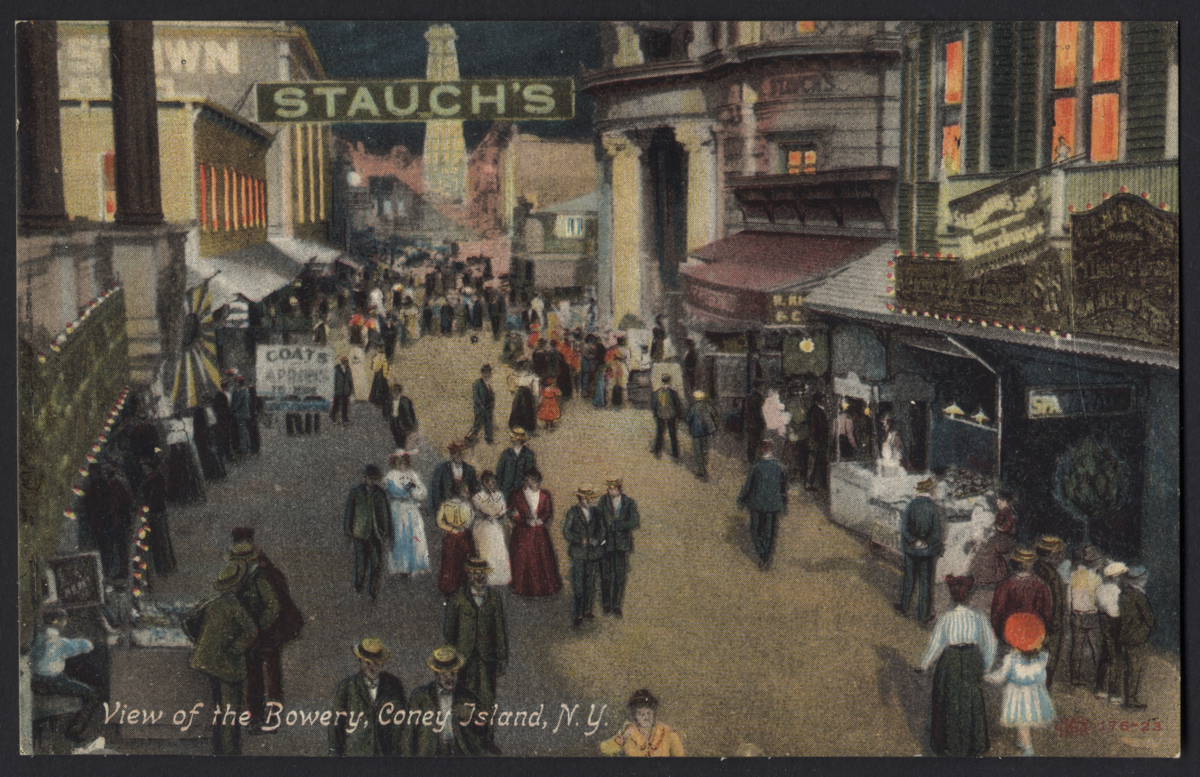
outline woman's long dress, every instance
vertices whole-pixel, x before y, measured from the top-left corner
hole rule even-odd
[[[543,490],[537,493],[537,507],[531,510],[530,497],[524,490],[519,490],[510,497],[508,504],[513,516],[514,524],[510,550],[512,574],[511,589],[519,595],[533,597],[554,594],[562,588],[562,582],[548,527],[554,511],[550,492]],[[540,525],[532,525],[535,520],[541,521]]]
[[[484,491],[477,493],[473,500],[478,516],[471,530],[478,555],[487,561],[492,569],[488,576],[488,585],[508,585],[512,578],[509,554],[503,521],[507,508],[503,495],[500,491],[490,492]]]
[[[429,571],[429,555],[423,520],[419,505],[427,496],[427,492],[418,474],[411,469],[403,470],[391,470],[384,479],[383,485],[388,497],[393,519],[393,543],[388,559],[389,572],[395,573],[418,574]]]
[[[167,437],[168,448],[167,469],[167,501],[175,503],[187,503],[206,500],[202,474],[194,456],[185,425],[182,420],[175,420]]]
[[[947,646],[938,661],[933,676],[931,735],[931,749],[939,755],[954,756],[977,756],[988,749],[988,735],[981,683],[984,671],[979,646],[974,644]]]
[[[450,594],[467,583],[467,577],[464,565],[474,553],[474,544],[469,530],[472,508],[470,503],[456,499],[450,499],[441,504],[436,521],[443,532],[443,540],[438,587],[443,594]]]
[[[213,431],[210,427],[208,420],[208,414],[204,407],[195,407],[193,411],[193,433],[197,452],[205,479],[212,480],[224,479],[227,474],[222,458],[218,455]]]
[[[537,377],[531,373],[521,373],[515,377],[515,388],[509,420],[509,428],[520,427],[531,432],[537,428],[537,402],[532,389]]]

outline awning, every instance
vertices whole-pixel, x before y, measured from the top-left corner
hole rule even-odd
[[[265,242],[232,253],[214,257],[199,257],[187,260],[187,286],[191,289],[210,277],[209,289],[212,295],[213,309],[226,305],[240,295],[253,302],[258,302],[276,290],[290,283],[304,269],[304,265],[292,259],[271,243]]]
[[[689,255],[690,261],[682,269],[684,291],[689,315],[705,323],[730,328],[743,328],[768,324],[772,295],[783,291],[804,292],[834,272],[878,247],[882,241],[872,238],[743,231],[697,249]]]

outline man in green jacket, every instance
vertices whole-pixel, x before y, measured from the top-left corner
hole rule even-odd
[[[661,387],[654,392],[652,404],[656,427],[656,431],[653,452],[656,457],[660,457],[664,441],[664,433],[669,433],[672,458],[679,459],[679,453],[676,423],[683,414],[682,404],[678,393],[671,387],[671,374],[663,374],[661,378]]]
[[[333,705],[334,719],[328,728],[328,740],[329,756],[348,756],[397,755],[400,751],[405,711],[407,706],[403,685],[399,679],[381,668],[390,658],[390,652],[378,638],[369,637],[363,639],[354,649],[354,654],[360,663],[360,671],[341,681],[335,691]]]
[[[247,676],[246,653],[258,634],[257,626],[235,596],[235,592],[244,578],[246,567],[242,563],[230,561],[220,571],[213,585],[219,595],[204,605],[202,623],[190,666],[210,677],[215,705],[220,714],[213,727],[213,752],[217,755],[240,755],[240,718],[245,710],[244,682]]]
[[[592,488],[581,488],[576,491],[577,503],[566,511],[563,526],[563,534],[568,543],[568,552],[571,568],[572,601],[571,614],[574,627],[578,628],[585,619],[594,619],[592,609],[597,579],[604,556],[606,525],[602,514],[595,506],[597,494]]]
[[[252,731],[262,724],[265,713],[264,670],[269,658],[267,653],[278,648],[266,645],[263,638],[268,634],[280,615],[282,604],[259,564],[256,549],[251,542],[241,541],[233,544],[227,556],[228,560],[246,565],[246,572],[235,594],[239,602],[255,622],[260,632],[259,638],[247,653],[247,672],[246,701],[252,715]]]
[[[601,597],[604,613],[623,617],[622,607],[627,573],[627,554],[633,551],[632,530],[640,528],[640,517],[636,502],[623,493],[623,481],[619,478],[606,479],[607,494],[601,501],[599,508],[601,520],[605,528],[604,553],[600,568],[601,586]]]
[[[1155,619],[1148,600],[1143,590],[1147,573],[1144,567],[1134,567],[1122,576],[1120,583],[1121,591],[1118,600],[1120,626],[1118,640],[1124,671],[1124,706],[1128,709],[1143,710],[1148,706],[1139,699],[1140,684],[1145,661],[1146,645],[1155,625]]]
[[[464,661],[458,682],[476,696],[481,709],[490,713],[496,698],[497,677],[505,673],[508,656],[506,621],[501,598],[488,586],[488,576],[492,569],[486,560],[473,556],[464,565],[469,583],[455,591],[448,600],[444,612],[443,634],[448,644],[453,645]],[[502,750],[494,744],[494,729],[489,719],[485,738],[487,751],[500,755]]]
[[[401,754],[407,756],[471,756],[485,754],[485,729],[492,713],[492,709],[484,709],[472,692],[458,682],[458,675],[463,666],[463,659],[452,645],[444,645],[434,650],[426,664],[436,676],[434,681],[416,690],[410,699],[408,721],[402,730]]]
[[[379,485],[382,473],[378,466],[369,463],[363,469],[364,481],[350,490],[344,512],[344,534],[353,541],[355,555],[353,585],[360,594],[366,580],[372,601],[376,600],[379,590],[383,546],[392,536],[393,526],[389,503],[385,492]]]

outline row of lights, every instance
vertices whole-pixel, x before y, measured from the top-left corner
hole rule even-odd
[[[64,331],[60,333],[51,341],[50,348],[52,352],[58,353],[68,340],[69,336],[75,333],[86,319],[97,309],[99,305],[116,293],[120,288],[119,283],[114,283],[111,289],[101,292],[99,297],[88,302],[86,306],[80,309],[79,316],[73,321],[66,323]],[[37,353],[38,363],[45,363],[48,354],[42,351]]]

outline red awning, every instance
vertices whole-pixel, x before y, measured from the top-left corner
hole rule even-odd
[[[764,324],[768,315],[768,294],[812,284],[871,251],[882,243],[878,239],[866,238],[743,231],[697,249],[688,255],[702,263],[691,262],[683,268],[685,297],[691,313],[699,318],[712,317],[731,323]]]

